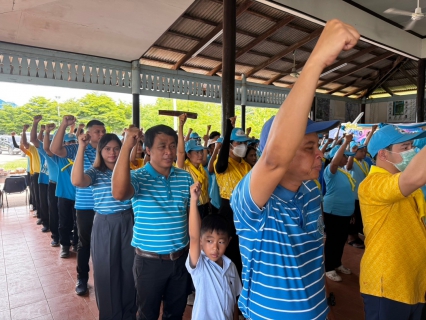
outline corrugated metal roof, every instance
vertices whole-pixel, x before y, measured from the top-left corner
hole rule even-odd
[[[223,2],[219,0],[196,0],[184,14],[172,24],[168,31],[161,36],[155,43],[143,56],[141,60],[142,64],[165,68],[169,69],[213,30],[214,26],[222,22],[223,14]],[[281,28],[266,40],[262,41],[249,51],[236,59],[236,70],[237,78],[240,74],[250,72],[253,68],[260,65],[266,61],[302,39],[315,30],[321,27],[315,23],[296,17],[292,22]],[[237,18],[237,26],[238,32],[236,38],[237,51],[249,44],[257,37],[265,32],[278,21],[291,15],[287,13],[258,2],[253,2],[252,6]],[[222,62],[222,34],[195,57],[185,61],[181,67],[184,71],[200,74],[206,74]],[[247,79],[257,83],[262,83],[292,68],[293,55],[291,51],[285,57],[281,57]],[[328,90],[340,87],[344,84],[359,78],[368,76],[376,71],[387,67],[393,63],[397,57],[396,55],[388,59],[378,62],[371,66],[361,69],[332,83],[327,84],[323,89]],[[381,48],[377,48],[368,54],[359,57],[345,66],[334,72],[322,77],[322,80],[330,79],[354,69],[363,63],[387,51]],[[402,72],[396,72],[386,83],[390,87],[411,88],[415,87]],[[296,65],[305,62],[309,57],[318,39],[316,38],[296,50]],[[340,53],[335,63],[353,55],[364,48],[371,46],[371,44],[360,41],[354,49]],[[366,79],[340,91],[340,95],[351,90],[373,84],[375,79]],[[403,67],[412,77],[417,78],[417,62],[408,61]],[[286,75],[274,83],[279,86],[288,86],[288,83],[294,83],[296,79],[288,75]],[[237,4],[241,4],[245,0],[238,0]]]

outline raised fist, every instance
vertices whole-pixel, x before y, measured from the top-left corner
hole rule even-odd
[[[75,124],[76,120],[77,119],[73,116],[71,115],[67,115],[63,117],[63,119],[62,123],[66,125],[66,126],[70,126],[74,124]]]
[[[35,117],[34,115],[33,121],[36,125],[37,124],[42,120],[42,115],[36,115]]]

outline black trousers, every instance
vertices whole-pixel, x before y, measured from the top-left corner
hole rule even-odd
[[[113,320],[117,319],[132,320],[136,318],[136,292],[132,269],[135,253],[134,249],[131,245],[133,233],[133,214],[132,209],[112,214],[102,214],[96,213],[94,218],[91,242],[91,251],[94,274],[94,281],[96,300],[99,312],[99,320]]]
[[[39,207],[39,188],[38,181],[39,173],[33,173],[35,174],[31,175],[31,192],[33,195],[33,204],[34,210],[37,210],[37,218],[40,218]]]
[[[185,266],[185,262],[189,253],[187,251],[175,261],[141,257],[135,254],[133,269],[134,280],[137,292],[138,320],[158,320],[161,302],[163,301],[163,319],[177,320],[181,320],[186,307],[187,297],[190,292],[188,284],[190,276]]]
[[[48,194],[48,184],[39,183],[39,197],[40,201],[39,203],[38,212],[36,213],[40,213],[40,218],[42,221],[42,225],[45,227],[49,227],[49,215]]]
[[[48,189],[48,194],[49,216],[49,227],[51,231],[51,237],[54,241],[58,242],[59,240],[59,230],[58,232],[59,224],[58,199],[55,194],[56,192],[56,183],[52,182],[49,182]]]
[[[32,205],[33,205],[33,210],[36,210],[36,207],[34,201],[34,194],[32,188],[31,179],[31,175],[28,171],[27,174],[26,179],[28,190],[29,188],[29,193],[30,195],[29,200],[29,204]]]
[[[365,320],[423,320],[425,319],[422,314],[422,310],[424,309],[426,305],[424,303],[420,303],[412,305],[407,304],[385,298],[365,294],[361,294],[363,298],[365,315]]]
[[[91,238],[93,223],[95,212],[92,210],[76,210],[78,234],[77,260],[77,279],[88,279],[90,270],[89,265],[90,254]]]
[[[359,233],[362,234],[363,234],[363,225],[360,207],[359,202],[359,200],[355,200],[355,210],[353,215],[355,220],[355,223],[350,225],[348,234],[357,237]]]
[[[75,224],[76,211],[74,207],[76,201],[68,199],[59,197],[58,200],[58,209],[59,213],[58,230],[60,244],[63,246],[70,246],[71,244],[70,240],[70,236],[74,228],[75,235],[77,238],[76,222]]]
[[[233,218],[233,212],[230,206],[230,200],[222,198],[221,206],[219,210],[219,214],[223,215],[228,221],[230,225],[231,234],[230,235],[232,238],[224,254],[234,263],[241,278],[242,270],[242,263],[241,256],[239,248],[239,239],[237,235]]]
[[[334,270],[342,265],[341,260],[343,253],[344,248],[347,238],[351,216],[340,216],[327,213],[323,212],[326,236],[325,249],[324,247],[325,259],[325,268],[326,272]]]

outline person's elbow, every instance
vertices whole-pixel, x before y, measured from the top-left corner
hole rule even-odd
[[[129,200],[130,199],[132,195],[131,192],[130,187],[121,186],[115,185],[117,184],[112,184],[112,195],[114,199],[121,201]]]
[[[413,193],[413,192],[422,187],[426,184],[426,180],[424,176],[420,174],[409,174],[409,172],[405,171],[403,171],[400,176],[399,179],[399,187],[402,194],[406,197],[407,197]]]

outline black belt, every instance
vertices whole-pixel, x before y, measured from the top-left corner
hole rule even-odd
[[[187,246],[182,249],[175,252],[173,252],[169,254],[159,254],[151,252],[144,251],[138,248],[135,249],[136,254],[137,254],[142,257],[156,259],[169,260],[173,261],[178,259],[179,258],[187,251],[189,247]]]

